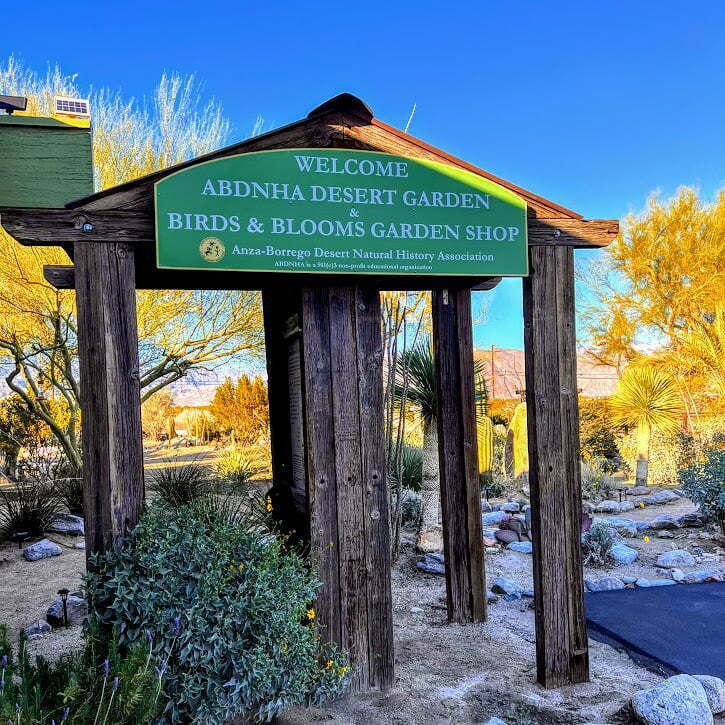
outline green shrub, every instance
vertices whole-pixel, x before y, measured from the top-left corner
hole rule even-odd
[[[582,458],[586,461],[597,460],[606,473],[618,471],[622,464],[622,459],[617,444],[617,436],[622,434],[622,428],[613,423],[606,398],[588,398],[580,396],[578,401],[579,407],[580,445]]]
[[[584,559],[584,564],[604,565],[610,559],[610,552],[613,546],[620,538],[616,531],[602,523],[595,523],[582,537],[582,551]]]
[[[156,494],[161,499],[172,506],[180,506],[210,494],[209,470],[203,465],[194,463],[180,466],[172,466],[156,470],[152,473],[148,487],[150,491]]]
[[[615,489],[611,479],[607,473],[607,462],[600,459],[594,458],[580,461],[582,497],[587,500],[597,502],[607,499],[611,499]]]
[[[147,725],[160,713],[161,700],[159,696],[163,682],[163,674],[155,672],[150,656],[152,639],[142,639],[122,655],[118,646],[118,635],[114,634],[103,656],[97,629],[90,627],[84,634],[84,646],[81,651],[63,656],[53,663],[28,655],[25,637],[21,635],[16,659],[7,638],[5,627],[0,625],[0,709],[0,719],[14,725],[46,725],[53,722],[74,725]]]
[[[685,493],[694,503],[698,504],[705,517],[719,525],[721,532],[725,534],[725,451],[721,448],[715,448],[705,451],[704,459],[679,472],[679,483]]]
[[[214,473],[220,480],[228,482],[233,486],[245,487],[256,476],[265,471],[265,464],[246,449],[230,448],[224,451],[215,464]]]
[[[389,464],[389,479],[391,491],[401,491],[405,489],[416,492],[420,491],[422,481],[423,469],[423,452],[421,447],[407,444],[403,444],[400,449],[398,462],[392,461]]]
[[[322,645],[310,606],[318,585],[305,560],[294,553],[286,552],[278,537],[249,530],[237,516],[205,499],[176,508],[160,502],[151,505],[131,534],[125,547],[95,560],[96,572],[87,576],[86,585],[91,602],[91,617],[120,628],[122,647],[143,639],[147,629],[155,633],[154,658],[170,653],[164,684],[165,718],[172,722],[219,723],[242,714],[258,722],[267,722],[287,708],[300,703],[318,704],[344,690],[350,675],[341,655]]]
[[[13,481],[10,485],[0,487],[0,538],[9,538],[17,532],[28,532],[32,537],[42,536],[44,532],[52,523],[62,508],[62,502],[56,489],[51,483],[34,478],[28,478],[21,480]]]

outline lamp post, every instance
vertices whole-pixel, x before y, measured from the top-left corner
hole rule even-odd
[[[58,590],[57,594],[60,595],[62,601],[63,611],[64,626],[67,628],[69,625],[67,606],[67,602],[69,591],[67,588],[62,588]]]

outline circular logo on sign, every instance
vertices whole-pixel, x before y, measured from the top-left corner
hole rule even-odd
[[[200,254],[203,259],[209,262],[218,262],[224,257],[226,250],[224,245],[221,240],[215,237],[207,237],[202,240],[199,247]]]

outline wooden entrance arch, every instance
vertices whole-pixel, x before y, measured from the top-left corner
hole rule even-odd
[[[394,682],[387,484],[382,423],[382,362],[378,291],[382,289],[432,289],[433,335],[439,394],[438,424],[448,617],[453,622],[486,621],[486,602],[474,404],[470,290],[493,288],[496,278],[380,277],[285,275],[282,283],[275,273],[172,271],[156,267],[153,184],[171,172],[212,159],[259,150],[320,147],[364,149],[443,162],[492,180],[522,196],[528,204],[529,276],[524,279],[524,309],[538,681],[548,688],[588,680],[588,648],[584,615],[580,539],[581,510],[574,314],[573,249],[606,246],[619,230],[616,220],[584,220],[580,215],[495,177],[383,123],[358,99],[346,93],[319,106],[302,120],[202,157],[67,204],[63,209],[0,208],[1,225],[22,244],[64,246],[74,265],[46,267],[45,278],[56,287],[76,289],[84,435],[87,554],[117,545],[139,517],[144,494],[135,289],[262,289],[263,296],[271,418],[275,508],[286,524],[308,539],[322,584],[317,601],[318,616],[329,639],[348,649],[357,667],[356,689],[387,688]]]

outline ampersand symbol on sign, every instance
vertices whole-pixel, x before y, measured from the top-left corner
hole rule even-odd
[[[251,233],[263,233],[263,224],[259,222],[256,217],[250,217],[247,227],[247,231]]]
[[[353,208],[350,211],[349,215],[351,218],[355,218],[359,217],[359,213],[357,209]]]

